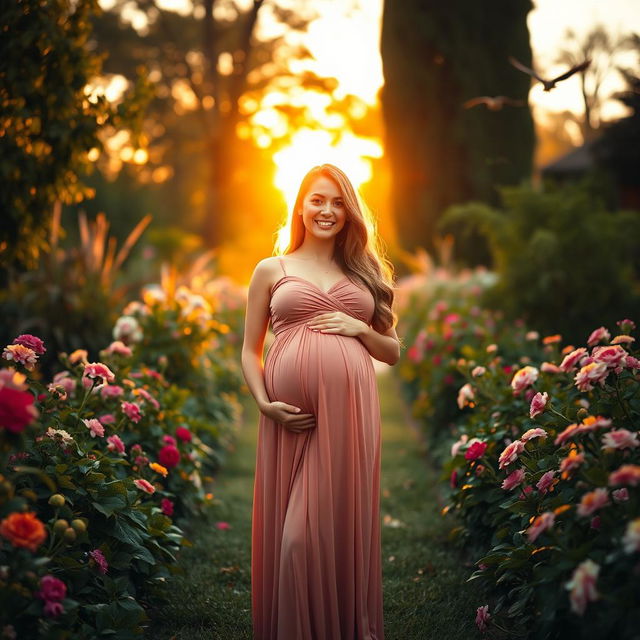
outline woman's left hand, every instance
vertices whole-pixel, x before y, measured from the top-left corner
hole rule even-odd
[[[349,336],[358,336],[364,334],[368,329],[368,325],[362,321],[349,315],[339,311],[320,314],[313,318],[307,325],[310,329],[326,333],[339,334]]]

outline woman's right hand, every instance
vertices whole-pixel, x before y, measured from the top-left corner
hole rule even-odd
[[[264,406],[260,409],[262,414],[293,432],[300,433],[315,426],[315,418],[313,414],[309,413],[301,413],[299,408],[281,401],[274,401]]]

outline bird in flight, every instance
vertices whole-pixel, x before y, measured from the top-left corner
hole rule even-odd
[[[475,97],[468,100],[463,103],[464,108],[468,109],[482,104],[486,105],[486,108],[491,111],[497,111],[502,109],[505,105],[514,106],[524,106],[524,101],[510,98],[506,96],[478,96],[480,97]]]
[[[590,64],[591,60],[588,59],[574,66],[567,71],[553,79],[547,80],[541,77],[533,70],[527,67],[511,56],[509,56],[508,60],[514,67],[536,79],[542,83],[544,87],[544,91],[547,92],[554,88],[557,83],[568,78],[578,72],[585,70]]]

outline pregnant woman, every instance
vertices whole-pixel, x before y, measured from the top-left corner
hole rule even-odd
[[[392,365],[399,360],[400,349],[393,306],[393,270],[382,252],[374,223],[344,172],[329,164],[312,168],[302,181],[292,214],[290,242],[284,254],[263,259],[256,266],[249,285],[242,359],[243,374],[260,410],[252,516],[252,615],[255,640],[384,640],[379,507],[380,465],[380,410],[372,357]],[[263,345],[270,320],[275,337],[262,365]]]

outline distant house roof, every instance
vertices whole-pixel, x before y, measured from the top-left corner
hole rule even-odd
[[[571,174],[581,174],[593,167],[594,161],[593,154],[591,149],[593,141],[589,141],[581,146],[576,148],[552,162],[541,167],[541,171],[544,176],[562,175]]]

